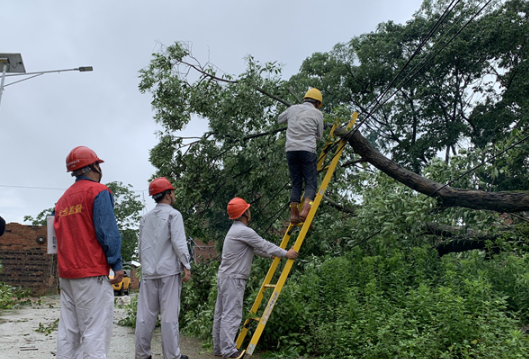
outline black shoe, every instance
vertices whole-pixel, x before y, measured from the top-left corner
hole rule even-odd
[[[227,359],[243,359],[245,354],[245,350],[241,350],[243,351],[237,351],[234,353],[224,358]]]
[[[181,355],[180,358],[181,359],[189,359],[189,357],[185,355]]]

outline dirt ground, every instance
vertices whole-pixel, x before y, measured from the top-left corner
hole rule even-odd
[[[60,308],[59,295],[40,298],[41,304],[30,306],[25,306],[20,309],[10,310],[4,310],[0,312],[0,359],[24,358],[33,359],[55,359],[57,330],[53,330],[50,334],[35,331],[41,323],[43,327],[50,327],[59,316]],[[134,359],[134,329],[120,326],[116,323],[125,316],[125,310],[116,305],[114,315],[114,327],[108,359]],[[191,359],[211,359],[215,358],[212,353],[204,350],[199,339],[187,337],[180,335],[180,346],[182,354],[187,355]],[[163,359],[159,327],[154,334],[152,344],[152,359]],[[130,298],[124,296],[125,301]]]

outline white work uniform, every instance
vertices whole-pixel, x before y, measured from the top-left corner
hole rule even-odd
[[[286,138],[285,152],[294,151],[304,151],[316,153],[316,145],[323,135],[323,115],[320,110],[316,109],[310,102],[292,106],[278,116],[278,124],[288,123]]]
[[[224,241],[222,253],[222,259],[218,274],[218,292],[215,310],[213,330],[214,356],[222,354],[223,358],[228,358],[237,351],[235,339],[242,317],[242,305],[246,281],[250,273],[254,253],[263,257],[285,257],[287,251],[261,238],[255,231],[239,221],[234,221]]]
[[[162,351],[165,359],[180,359],[179,338],[179,320],[181,284],[181,273],[184,267],[190,270],[189,257],[182,215],[170,205],[159,202],[154,209],[149,212],[141,219],[138,244],[139,250],[139,258],[142,270],[142,279],[137,309],[135,357],[139,359],[148,359],[151,354],[151,340],[159,311],[161,314]]]
[[[112,286],[106,276],[70,279],[60,278],[61,299],[61,307],[57,343],[57,359],[81,359],[85,358],[104,359],[109,351],[112,328],[114,304],[113,300],[114,294]]]

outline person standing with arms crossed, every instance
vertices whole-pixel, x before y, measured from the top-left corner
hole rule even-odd
[[[285,148],[291,182],[292,182],[291,197],[291,214],[290,223],[295,224],[305,221],[311,209],[317,188],[317,162],[316,145],[323,135],[323,115],[319,109],[322,105],[322,94],[317,88],[312,88],[304,95],[304,104],[293,105],[279,115],[278,120],[279,124],[287,123],[286,143]],[[305,183],[305,192],[304,196],[305,200],[303,204],[301,213],[299,213],[298,206],[300,202],[303,185],[303,180]]]
[[[149,186],[149,193],[157,203],[155,208],[150,211],[142,218],[140,223],[138,247],[142,273],[142,282],[139,295],[137,313],[135,339],[135,359],[146,359],[151,358],[151,342],[159,311],[161,314],[161,330],[163,355],[165,359],[188,359],[187,355],[181,355],[179,344],[179,323],[180,301],[182,282],[187,282],[191,276],[189,257],[183,220],[181,213],[172,207],[175,201],[174,188],[167,178],[161,177],[153,180]],[[183,270],[184,276],[180,276]]]
[[[242,319],[242,305],[246,281],[250,273],[254,254],[269,258],[273,256],[293,259],[297,258],[298,253],[292,249],[287,251],[263,239],[252,229],[248,225],[251,219],[250,205],[241,198],[237,197],[228,202],[227,211],[230,219],[235,220],[228,232],[223,245],[221,264],[219,268],[217,284],[218,290],[214,318],[213,332],[214,356],[221,356],[225,359],[231,358],[240,359],[244,357],[245,351],[239,351],[236,347],[235,338]]]
[[[112,284],[121,282],[123,275],[121,248],[121,239],[113,211],[114,201],[110,189],[101,183],[102,175],[100,164],[104,162],[88,147],[80,146],[73,149],[66,158],[67,171],[76,177],[76,181],[63,195],[56,204],[54,212],[54,228],[57,239],[57,253],[59,273],[61,306],[57,340],[57,359],[95,358],[102,359],[107,357],[109,349],[113,323],[114,295]],[[115,274],[114,279],[109,281],[108,277],[111,267]]]

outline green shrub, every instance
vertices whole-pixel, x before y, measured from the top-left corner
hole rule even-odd
[[[193,263],[191,270],[192,273],[191,280],[183,285],[181,297],[181,303],[180,326],[184,332],[188,335],[203,339],[211,339],[215,305],[217,293],[217,281],[216,277],[219,265],[217,261],[210,261],[203,264],[199,264]]]
[[[288,280],[260,341],[260,349],[280,350],[276,356],[290,357],[294,353],[308,354],[331,358],[338,357],[369,358],[502,358],[528,357],[529,341],[519,330],[522,325],[520,314],[526,308],[521,296],[528,288],[524,281],[528,266],[523,256],[504,254],[487,261],[480,252],[469,253],[465,258],[446,256],[440,259],[430,249],[415,248],[406,253],[396,250],[384,256],[367,256],[359,249],[337,258],[327,258],[326,262]]]
[[[118,321],[118,324],[122,326],[135,328],[136,326],[136,316],[137,312],[138,296],[132,296],[131,299],[130,303],[125,305],[126,313],[126,317]]]
[[[31,301],[29,299],[30,291],[29,289],[25,290],[7,285],[3,283],[0,283],[0,309],[11,309],[16,307],[20,305],[31,305]]]
[[[528,257],[511,251],[505,251],[491,258],[478,251],[438,258],[436,252],[428,248],[415,247],[407,250],[389,249],[382,255],[370,255],[357,247],[339,257],[304,257],[297,261],[261,337],[257,350],[269,350],[268,356],[281,357],[297,357],[307,355],[330,358],[529,358],[529,340],[520,330],[528,321],[529,268]],[[216,278],[218,263],[192,267],[192,280],[183,285],[181,311],[181,328],[187,334],[207,340],[206,345],[210,345],[216,295]],[[256,258],[247,283],[243,315],[247,316],[270,264],[270,260]],[[266,295],[261,307],[267,303]]]

